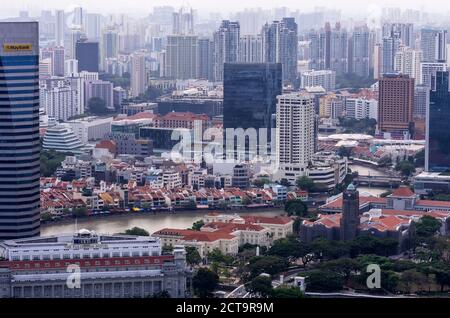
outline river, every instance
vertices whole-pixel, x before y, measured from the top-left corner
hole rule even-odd
[[[104,234],[111,234],[123,232],[127,229],[134,227],[140,227],[152,233],[164,228],[172,228],[185,229],[191,227],[194,222],[200,220],[209,211],[195,212],[180,212],[174,213],[168,213],[128,215],[106,216],[82,219],[78,220],[77,225],[75,225],[75,221],[71,221],[65,222],[41,225],[41,235],[55,235],[65,233],[74,233],[76,226],[80,229],[84,228]],[[268,210],[264,211],[238,212],[247,215],[254,215],[275,216],[284,214],[283,210]]]

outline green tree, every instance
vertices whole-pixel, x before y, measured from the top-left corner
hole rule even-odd
[[[46,221],[48,221],[52,220],[52,214],[48,212],[44,212],[46,213],[42,213],[41,216],[41,220],[45,222]]]
[[[284,211],[285,210],[291,217],[291,215],[300,216],[302,217],[307,216],[308,212],[308,208],[306,204],[300,199],[296,199],[294,200],[290,200],[285,203]]]
[[[348,256],[350,251],[348,243],[344,241],[332,241],[322,238],[316,238],[310,245],[311,251],[315,256],[316,259],[328,260],[335,259],[346,256]]]
[[[381,167],[388,167],[392,165],[392,160],[390,156],[385,156],[381,158],[378,161],[378,165]]]
[[[270,179],[267,177],[263,177],[261,178],[256,179],[253,181],[253,185],[258,188],[263,188],[265,184],[266,184],[270,183]]]
[[[192,281],[193,287],[195,294],[202,298],[207,298],[212,297],[212,292],[217,288],[219,281],[219,276],[214,272],[205,268],[200,268],[197,272]]]
[[[341,146],[338,150],[337,154],[341,157],[351,157],[352,153],[352,148]]]
[[[322,292],[331,292],[338,291],[342,290],[343,286],[344,280],[342,275],[328,270],[314,270],[308,272],[306,276],[307,291]]]
[[[407,160],[403,160],[403,161],[398,162],[395,167],[395,170],[399,171],[400,173],[406,177],[409,177],[413,172],[414,174],[415,170],[414,164]]]
[[[299,288],[293,287],[280,287],[273,289],[272,296],[272,298],[303,298],[305,297],[304,293],[301,292]]]
[[[289,263],[287,259],[277,256],[269,255],[267,256],[256,256],[250,259],[247,267],[250,273],[250,277],[253,278],[263,273],[268,273],[266,274],[274,275],[279,273],[287,269],[289,265]]]
[[[309,245],[305,243],[300,241],[293,237],[287,237],[289,238],[284,238],[276,240],[268,251],[268,254],[285,258],[293,257],[296,258],[302,257],[309,253],[310,249]]]
[[[88,100],[88,108],[90,113],[95,115],[99,115],[99,116],[107,114],[110,112],[107,108],[106,106],[106,102],[102,99],[98,97],[93,97]]]
[[[285,178],[282,178],[280,181],[280,185],[287,187],[291,186],[290,182]]]
[[[199,221],[194,222],[191,229],[195,231],[200,231],[201,227],[203,227],[205,224],[203,220],[197,220]]]
[[[414,234],[419,238],[429,238],[433,236],[438,232],[441,227],[441,222],[437,219],[431,216],[425,215],[415,224],[415,232]]]
[[[61,162],[65,159],[67,155],[72,155],[69,153],[56,152],[55,150],[42,150],[40,154],[40,159],[41,175],[45,177],[49,177],[53,176],[56,170],[61,164]]]
[[[141,236],[150,236],[149,232],[144,229],[137,227],[133,227],[133,228],[125,230],[124,234],[126,235]]]
[[[301,176],[296,180],[296,184],[298,188],[305,191],[309,191],[309,192],[313,190],[315,185],[313,180],[311,179],[307,176]]]
[[[195,247],[187,246],[186,247],[186,260],[189,265],[197,265],[201,263],[201,257],[198,251]]]
[[[360,270],[361,270],[361,268],[360,264],[357,260],[349,258],[339,258],[339,259],[328,261],[321,264],[318,266],[322,269],[328,270],[337,273],[341,274],[344,278],[346,282],[348,281],[352,273],[354,273]]]
[[[233,263],[234,259],[231,255],[224,255],[219,248],[214,248],[213,250],[209,252],[207,256],[209,261],[212,262],[221,263],[226,265],[230,265]]]
[[[245,285],[246,290],[252,294],[258,296],[262,298],[267,298],[272,295],[273,290],[271,278],[266,276],[258,276],[253,279]]]

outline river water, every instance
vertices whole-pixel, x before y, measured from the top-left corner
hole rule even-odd
[[[349,167],[353,172],[358,172],[360,176],[361,175],[368,176],[368,175],[375,176],[383,176],[388,175],[382,171],[376,169],[371,167],[355,164],[350,164]],[[367,192],[373,195],[378,196],[388,190],[388,189],[384,188],[374,187],[362,186],[357,188],[361,192]]]
[[[78,220],[77,226],[74,221],[61,223],[47,224],[41,226],[41,235],[55,235],[65,233],[73,233],[76,227],[80,229],[84,228],[104,234],[113,234],[122,232],[133,227],[139,227],[144,229],[151,233],[153,233],[164,228],[170,228],[185,229],[191,227],[193,223],[201,219],[209,211],[195,212],[180,212],[174,213],[161,213],[155,214],[151,213],[147,214],[108,216],[90,218]],[[239,212],[240,214],[266,216],[275,216],[284,214],[283,210],[268,210],[266,211]]]

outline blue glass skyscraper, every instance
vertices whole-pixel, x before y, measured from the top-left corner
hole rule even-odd
[[[0,239],[31,237],[40,235],[40,195],[39,191],[40,167],[39,116],[39,59],[38,22],[1,22],[0,27]]]
[[[446,172],[450,171],[450,130],[448,124],[450,121],[450,99],[449,76],[449,72],[436,72],[436,88],[430,92],[430,104],[427,113],[427,121],[426,152],[425,163],[427,171],[436,172]]]

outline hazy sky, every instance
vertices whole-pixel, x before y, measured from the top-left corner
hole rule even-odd
[[[192,7],[202,13],[209,11],[220,12],[238,11],[247,7],[260,7],[269,8],[285,6],[292,10],[301,9],[299,10],[310,11],[316,6],[324,6],[330,8],[338,8],[342,9],[343,13],[354,14],[363,14],[369,10],[369,4],[375,5],[379,7],[395,7],[410,8],[445,13],[450,10],[450,1],[446,0],[336,0],[46,0],[42,1],[34,0],[0,0],[1,8],[0,13],[1,17],[16,16],[19,10],[29,10],[33,16],[42,10],[49,9],[64,9],[69,10],[76,6],[81,6],[85,8],[89,11],[103,14],[110,13],[125,13],[144,16],[148,14],[153,6],[168,5],[176,7],[187,5]]]

